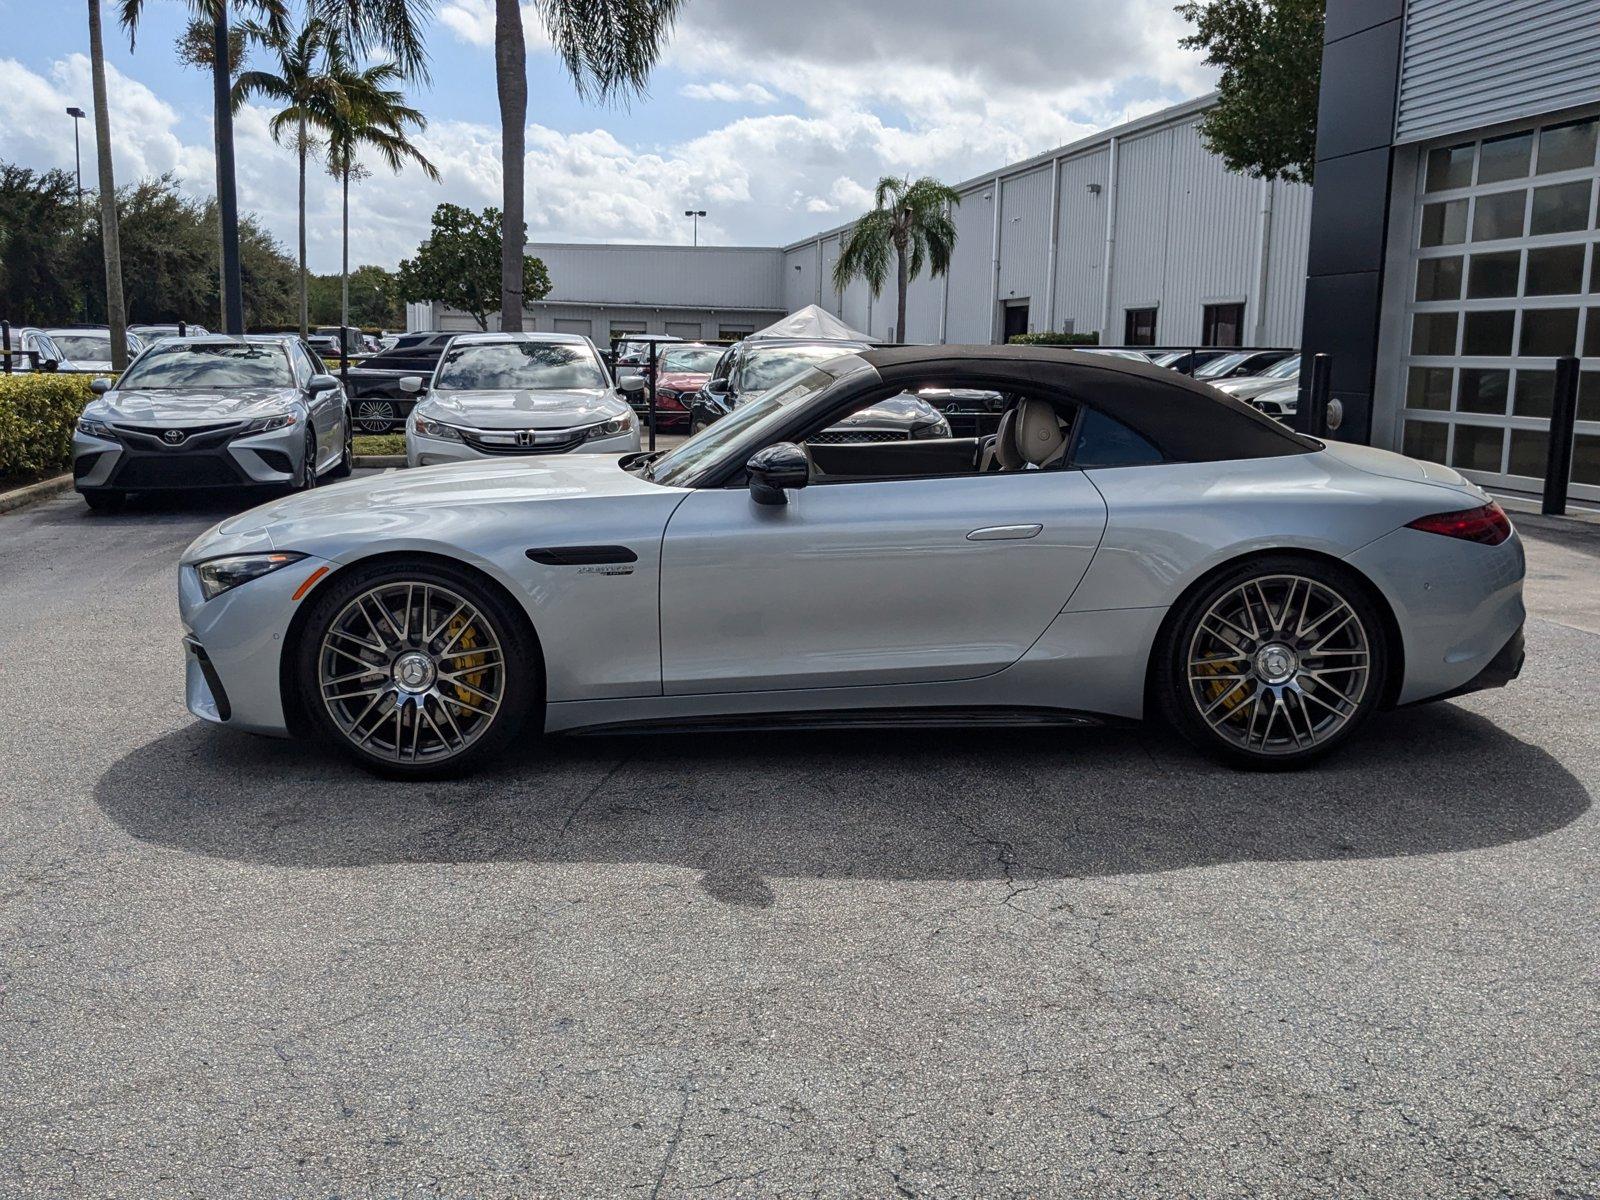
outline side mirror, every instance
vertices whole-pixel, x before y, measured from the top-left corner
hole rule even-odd
[[[103,395],[114,389],[114,384],[112,380],[107,378],[94,378],[90,384],[90,389],[93,394],[99,395]]]
[[[772,445],[760,450],[748,460],[746,468],[752,497],[755,502],[766,505],[782,505],[787,503],[786,488],[802,488],[810,482],[810,463],[803,449],[796,444],[784,442]]]
[[[314,374],[309,381],[308,390],[311,395],[317,395],[327,392],[337,390],[341,385],[337,378],[328,374]]]
[[[37,362],[37,370],[47,373],[53,373],[58,371],[60,366],[60,361],[54,358],[40,356]]]
[[[644,396],[648,390],[647,380],[643,376],[635,374],[620,375],[617,382],[618,391],[630,397],[639,396]]]
[[[398,386],[401,391],[410,395],[414,395],[423,391],[425,386],[424,381],[420,376],[403,376],[398,379]]]
[[[726,376],[709,380],[704,386],[704,390],[708,395],[717,396],[727,395],[730,389],[730,381]]]

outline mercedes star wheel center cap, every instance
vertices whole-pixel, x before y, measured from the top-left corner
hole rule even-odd
[[[393,677],[396,684],[402,690],[413,693],[426,692],[433,684],[436,673],[434,664],[427,655],[413,650],[396,659],[393,670]]]
[[[1269,643],[1258,651],[1255,661],[1256,670],[1261,679],[1269,685],[1280,685],[1285,683],[1295,675],[1298,665],[1296,656],[1290,648],[1279,643]]]

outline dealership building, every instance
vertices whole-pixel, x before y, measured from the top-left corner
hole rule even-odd
[[[1202,146],[1197,123],[1214,98],[1203,97],[959,183],[958,240],[949,274],[911,284],[905,330],[895,330],[893,292],[874,298],[860,280],[838,294],[830,278],[847,225],[784,246],[748,248],[530,244],[550,269],[552,296],[529,307],[530,328],[582,331],[603,342],[616,333],[645,331],[706,338],[736,338],[812,302],[886,341],[988,343],[1027,331],[1096,332],[1104,344],[1297,346],[1331,355],[1334,434],[1453,464],[1489,487],[1533,493],[1542,485],[1556,359],[1575,354],[1584,361],[1571,490],[1575,501],[1600,502],[1600,18],[1600,0],[1328,0],[1314,188],[1235,175]],[[470,327],[470,318],[417,305],[412,326]]]

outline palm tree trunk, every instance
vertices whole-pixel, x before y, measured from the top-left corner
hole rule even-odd
[[[527,107],[526,52],[519,0],[496,0],[496,77],[502,129],[502,170],[503,174],[501,330],[521,331],[523,322],[525,209],[525,130]]]
[[[907,257],[904,250],[896,247],[897,267],[897,313],[894,334],[896,341],[903,343],[907,341],[906,326],[907,301],[909,278]]]
[[[222,244],[224,333],[244,334],[242,280],[239,253],[238,218],[231,97],[231,67],[226,0],[215,5],[213,81],[217,156],[217,185]]]
[[[342,225],[341,312],[341,326],[349,327],[349,195],[350,163],[347,156],[342,164],[342,204],[343,210]],[[341,356],[347,351],[343,343],[344,332],[341,331]]]
[[[119,373],[127,367],[126,316],[120,260],[120,241],[111,147],[107,92],[99,0],[87,0],[89,25],[102,244],[106,279],[106,307],[111,340],[112,368]]]
[[[298,127],[298,230],[299,310],[300,332],[302,339],[309,336],[307,252],[306,166],[307,154],[307,130],[305,118],[301,118]]]

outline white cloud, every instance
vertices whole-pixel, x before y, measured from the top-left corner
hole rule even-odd
[[[438,12],[438,21],[461,40],[475,46],[493,47],[495,34],[495,0],[448,0]],[[530,50],[548,45],[548,39],[535,7],[526,3],[521,8],[526,43]]]
[[[679,89],[679,94],[689,99],[730,103],[743,103],[759,105],[769,105],[775,103],[777,98],[767,88],[753,82],[737,85],[722,81],[714,81],[709,83],[689,83]]]

